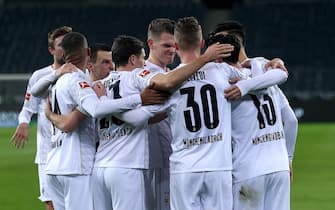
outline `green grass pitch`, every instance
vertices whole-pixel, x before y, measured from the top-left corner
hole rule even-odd
[[[335,124],[300,124],[294,162],[294,181],[292,185],[291,196],[291,210],[333,210],[335,198],[335,161],[334,157],[335,149]],[[0,128],[0,210],[41,210],[45,209],[43,204],[37,199],[39,193],[37,171],[37,167],[34,163],[35,151],[36,143],[35,139],[37,126],[33,125],[30,130],[30,135],[29,142],[23,150],[16,150],[10,142],[10,138],[15,130],[14,128]]]

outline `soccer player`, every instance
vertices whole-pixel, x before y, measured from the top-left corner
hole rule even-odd
[[[259,210],[274,209],[279,209],[286,210],[290,208],[289,166],[291,167],[295,142],[297,133],[297,120],[286,98],[279,88],[276,86],[271,88],[264,94],[261,93],[245,97],[241,100],[233,103],[233,111],[232,115],[233,129],[233,155],[234,199],[234,210],[251,209]],[[234,34],[239,38],[242,48],[239,57],[240,62],[251,63],[251,68],[257,65],[254,61],[261,61],[264,65],[265,59],[261,58],[257,58],[249,59],[245,51],[245,32],[243,27],[240,23],[233,21],[229,21],[216,25],[215,34]],[[264,72],[258,72],[253,75],[261,74]],[[291,180],[293,175],[291,171]]]
[[[91,117],[97,117],[112,113],[134,108],[142,102],[140,94],[129,96],[128,98],[113,100],[99,100],[92,88],[90,88],[90,80],[84,72],[90,53],[86,39],[82,34],[73,32],[64,36],[61,45],[64,51],[64,58],[67,63],[71,63],[78,68],[76,72],[64,75],[58,79],[52,90],[51,103],[52,111],[56,113],[65,115],[71,112],[76,107],[87,116],[74,131],[65,133],[54,126],[52,136],[52,148],[48,155],[47,165],[46,169],[47,175],[47,180],[50,185],[53,202],[56,210],[63,209],[93,209],[93,202],[91,186],[91,175],[96,147],[94,125]]]
[[[168,112],[173,136],[172,143],[172,153],[170,157],[170,185],[171,209],[185,210],[192,209],[232,209],[232,178],[231,174],[232,166],[231,141],[231,115],[230,104],[225,98],[223,93],[225,88],[230,86],[228,82],[229,78],[242,75],[235,68],[225,63],[208,63],[194,74],[174,92],[170,100],[165,106],[168,107]],[[197,20],[193,17],[178,19],[176,26],[174,35],[177,48],[177,52],[180,57],[182,62],[181,66],[198,59],[200,55],[200,50],[203,45],[202,34],[201,28]],[[242,89],[248,92],[254,88],[250,85],[254,80],[246,80]],[[235,62],[237,62],[239,47],[234,45],[234,51],[230,54],[235,57]],[[270,73],[279,73],[282,81],[286,79],[287,75],[280,70],[274,71]],[[150,77],[150,73],[146,76]]]
[[[148,130],[149,142],[149,169],[146,177],[147,193],[148,208],[154,210],[166,210],[170,209],[169,200],[169,157],[171,153],[171,147],[170,145],[172,137],[170,126],[167,117],[160,122],[149,124]],[[174,37],[174,27],[175,21],[165,18],[158,18],[151,21],[148,27],[148,34],[147,43],[150,50],[148,58],[145,63],[145,68],[153,72],[159,72],[163,73],[168,71],[167,65],[171,64],[173,62],[176,51]]]
[[[23,106],[19,115],[19,124],[12,138],[14,145],[18,148],[23,148],[28,139],[29,125],[32,115],[37,113],[37,148],[35,162],[38,166],[39,181],[40,187],[40,200],[46,203],[46,210],[52,210],[53,208],[48,186],[45,179],[45,167],[47,156],[47,154],[51,147],[50,141],[51,137],[50,129],[51,125],[45,116],[44,111],[45,103],[45,99],[34,97],[31,93],[31,88],[42,76],[55,72],[57,68],[60,75],[64,69],[58,69],[64,62],[62,58],[63,54],[63,51],[60,45],[64,35],[72,31],[72,28],[65,26],[54,29],[48,33],[48,48],[49,52],[53,57],[53,64],[35,71],[29,80]]]
[[[93,205],[90,181],[95,149],[95,144],[92,120],[91,118],[87,118],[80,123],[78,128],[71,132],[65,133],[54,126],[54,134],[52,140],[53,149],[49,152],[47,166],[48,181],[51,185],[53,200],[56,210],[61,209],[92,209]],[[53,112],[65,115],[69,113],[76,107],[84,113],[95,118],[104,116],[109,113],[117,113],[134,108],[141,103],[141,98],[138,93],[124,98],[114,99],[105,99],[99,100],[96,95],[90,87],[90,82],[84,71],[88,58],[89,52],[86,39],[82,34],[73,32],[66,35],[61,44],[64,50],[65,61],[76,65],[78,71],[70,74],[66,74],[59,78],[52,90],[52,99],[51,103]],[[199,59],[191,64],[173,72],[167,75],[157,74],[152,79],[152,84],[157,88],[168,90],[184,81],[188,77],[200,67],[210,60],[215,59],[219,57],[226,56],[227,49],[220,45],[216,45],[210,49]],[[140,69],[138,72],[140,77],[145,77],[151,71]],[[129,62],[137,63],[141,61],[132,55]],[[107,136],[105,138],[112,138],[113,136]],[[126,133],[120,132],[121,136]],[[135,120],[135,117],[128,120]],[[125,116],[122,120],[127,120]]]
[[[102,43],[96,43],[90,47],[91,51],[91,53],[89,61],[87,65],[87,67],[89,71],[91,80],[94,81],[100,80],[108,76],[110,72],[110,71],[114,70],[114,64],[112,58],[112,53],[111,48],[109,45]]]

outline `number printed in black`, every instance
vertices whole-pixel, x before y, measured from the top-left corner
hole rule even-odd
[[[200,130],[202,125],[201,118],[200,109],[202,109],[204,120],[205,127],[209,129],[213,129],[217,127],[219,123],[219,118],[217,100],[216,91],[214,85],[206,84],[200,88],[200,92],[201,100],[200,102],[195,101],[195,87],[189,87],[180,89],[180,95],[187,95],[187,101],[186,106],[190,109],[184,110],[184,117],[186,128],[191,132],[196,132]],[[192,119],[193,116],[193,121]]]
[[[54,98],[54,104],[52,112],[56,114],[61,115],[61,113],[58,102],[56,95],[56,91],[55,89]],[[53,130],[53,134],[55,134],[55,126],[52,122]]]
[[[120,87],[119,89],[120,84],[120,80],[119,80],[112,85],[111,85],[110,89],[114,90],[113,91],[113,97],[114,99],[118,99],[121,98],[119,91],[120,91]],[[106,119],[108,118],[103,118],[99,121],[100,127],[100,129],[104,129],[109,127],[110,125],[110,120]],[[112,123],[114,123],[116,125],[122,125],[124,122],[121,120],[113,116],[111,118]]]
[[[250,93],[250,95],[257,110],[257,119],[259,123],[259,128],[262,129],[266,127],[265,120],[263,115],[261,111],[261,107],[263,109],[268,126],[269,125],[274,125],[276,122],[276,115],[274,106],[273,101],[269,95],[265,94],[263,97],[264,102],[268,102],[263,104],[262,104],[256,95],[251,95]]]

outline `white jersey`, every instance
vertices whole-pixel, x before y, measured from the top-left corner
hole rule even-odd
[[[285,97],[277,86],[270,87],[265,93],[246,96],[241,100],[232,103],[232,134],[233,156],[233,181],[237,182],[274,172],[280,171],[289,170],[288,161],[288,156],[286,147],[285,138],[280,111],[282,107],[287,105],[284,99]]]
[[[51,148],[51,125],[50,121],[46,118],[45,113],[45,106],[46,100],[43,98],[34,97],[31,93],[31,89],[34,84],[42,77],[51,73],[54,71],[51,65],[41,69],[34,72],[29,80],[26,92],[25,99],[22,109],[19,115],[19,123],[30,123],[31,118],[32,114],[37,114],[37,148],[35,160],[35,163],[40,164],[45,164],[47,159],[47,154]]]
[[[52,135],[52,148],[48,155],[48,161],[46,170],[47,174],[58,175],[69,175],[73,174],[77,175],[90,174],[92,170],[96,144],[93,119],[91,117],[87,116],[78,126],[73,132],[65,133],[54,127]],[[81,101],[86,97],[91,95],[95,95],[94,91],[90,88],[90,79],[80,70],[75,72],[66,74],[59,78],[52,89],[52,110],[56,113],[66,115],[70,113],[75,108],[81,105]]]
[[[172,135],[170,126],[168,118],[166,118],[161,121],[153,124],[149,124],[148,128],[149,142],[149,168],[169,168],[169,157],[172,152],[171,145]],[[145,63],[145,68],[153,72],[165,73],[164,69],[152,63],[147,60]]]
[[[168,103],[169,108],[168,113],[173,137],[172,142],[172,153],[170,157],[170,174],[190,172],[213,171],[232,170],[231,132],[231,106],[224,96],[224,89],[230,86],[228,80],[233,77],[241,76],[239,72],[234,68],[225,63],[208,63],[199,70],[186,81],[182,85],[179,89],[175,91]]]
[[[95,163],[94,167],[114,167],[127,168],[148,169],[149,162],[148,143],[147,122],[140,126],[135,127],[122,121],[115,117],[111,116],[107,116],[97,121],[98,128],[99,144],[95,159]],[[141,74],[146,75],[148,70],[140,69],[136,69],[131,72],[125,71],[118,72],[112,71],[108,77],[102,80],[108,92],[108,97],[116,99],[139,93],[147,86],[148,80],[152,77],[146,77],[146,80],[141,77],[137,77],[136,74]]]

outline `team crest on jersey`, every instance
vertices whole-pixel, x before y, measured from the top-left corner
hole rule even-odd
[[[31,96],[31,94],[30,93],[26,93],[25,98],[25,100],[29,101]]]
[[[83,82],[79,82],[79,85],[81,89],[87,88],[91,86],[85,81]]]
[[[152,73],[148,70],[146,69],[142,71],[139,75],[139,76],[144,77],[149,74]]]

